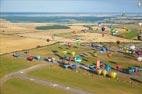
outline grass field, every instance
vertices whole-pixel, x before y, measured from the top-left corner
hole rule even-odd
[[[14,78],[16,79],[12,79],[6,82],[4,86],[3,86],[1,90],[2,90],[1,93],[2,94],[72,94],[66,91],[60,90],[56,88],[44,86],[36,84],[30,81],[18,79],[19,78]]]
[[[66,70],[60,67],[56,66],[51,66],[53,67],[47,67],[34,72],[31,72],[29,75],[40,78],[45,80],[49,79],[48,80],[54,81],[60,83],[62,83],[66,85],[74,87],[78,87],[82,89],[93,93],[100,94],[132,94],[138,94],[142,92],[142,84],[134,84],[132,85],[130,84],[128,79],[126,78],[120,78],[120,80],[111,79],[93,74],[87,72],[83,70],[78,70],[80,71],[76,73],[74,70],[74,72],[71,70],[70,69]]]
[[[32,62],[29,63],[26,59],[22,58],[15,58],[11,55],[13,54],[7,54],[9,55],[0,56],[0,77],[2,77],[7,74],[11,72],[17,71],[31,66],[36,64],[38,63]]]
[[[137,30],[132,30],[126,33],[124,33],[121,35],[120,36],[127,39],[132,39],[136,37],[137,37],[138,33]]]
[[[56,43],[56,44],[48,46],[41,48],[34,49],[29,52],[34,55],[48,56],[52,56],[58,59],[59,57],[55,55],[54,51],[55,52],[60,56],[63,56],[63,51],[73,52],[72,51],[76,52],[76,54],[80,54],[84,53],[87,55],[83,57],[83,59],[82,63],[91,64],[91,63],[95,63],[96,59],[100,59],[100,60],[104,61],[112,66],[115,66],[117,64],[121,64],[122,66],[122,68],[127,68],[127,67],[135,65],[136,66],[141,66],[142,68],[142,65],[139,63],[137,61],[134,57],[127,55],[119,53],[113,53],[111,57],[112,58],[108,58],[106,54],[101,54],[97,51],[86,47],[85,46],[81,46],[78,48],[74,47],[68,48],[67,46],[63,45],[59,44],[61,43]],[[95,52],[99,53],[98,54],[98,55],[96,58],[94,55]],[[112,45],[117,46],[114,42],[113,44],[109,43]],[[122,44],[120,45],[122,45],[126,44],[124,43]],[[108,42],[107,44],[109,45]]]
[[[139,33],[140,27],[137,25],[133,25],[129,24],[131,25],[126,25],[122,26],[126,28],[127,30],[128,28],[128,31],[120,34],[119,37],[121,37],[127,39],[132,39],[136,38]],[[121,25],[120,27],[122,27]]]
[[[29,75],[44,79],[46,79],[57,82],[72,86],[73,87],[80,87],[81,89],[89,91],[95,93],[102,94],[106,93],[107,94],[121,94],[119,93],[126,94],[140,94],[138,93],[142,92],[142,88],[141,87],[142,85],[137,83],[133,86],[128,82],[131,81],[129,78],[122,77],[118,78],[120,79],[119,81],[115,80],[111,80],[108,78],[98,76],[94,74],[89,73],[83,70],[80,70],[79,73],[73,72],[70,70],[64,70],[63,68],[56,66],[50,66],[52,67],[47,67],[43,69],[39,70],[35,72],[31,72]],[[98,57],[95,57],[92,55],[94,50],[86,48],[81,48],[83,47],[77,48],[71,48],[69,49],[64,46],[59,47],[59,43],[55,45],[49,46],[44,48],[38,49],[39,54],[45,54],[54,56],[54,54],[52,51],[56,50],[60,56],[63,56],[62,51],[67,50],[76,51],[78,55],[79,54],[83,52],[87,54],[87,56],[83,57],[83,63],[90,64],[95,63],[96,59],[100,58],[99,59],[106,62],[106,63],[111,65],[111,66],[115,67],[116,64],[120,64],[122,67],[123,68],[127,68],[134,65],[137,66],[142,66],[141,64],[136,61],[133,57],[127,55],[117,54],[119,53],[114,53],[111,58],[106,58],[108,57],[104,54],[98,54]],[[31,53],[36,53],[37,50],[32,50]],[[89,75],[91,76],[88,76]]]
[[[65,69],[59,66],[55,65],[50,65],[50,66],[31,72],[27,75],[32,76],[33,76],[38,78],[55,82],[59,83],[64,84],[71,87],[75,87],[97,94],[140,94],[142,91],[142,84],[135,82],[128,78],[120,75],[118,75],[118,79],[111,79],[107,77],[99,76],[93,73],[90,73],[84,70],[80,69],[76,72],[69,69],[65,70]],[[96,58],[101,60],[106,62],[104,63],[110,64],[113,68],[117,64],[121,64],[122,68],[126,68],[130,66],[141,66],[142,68],[142,65],[139,63],[131,56],[126,55],[114,52],[111,58],[107,58],[106,54],[100,54],[97,50],[98,55],[97,57],[93,55],[96,50],[83,46],[78,47],[80,48],[73,47],[69,48],[66,46],[61,44],[61,43],[58,43],[51,45],[40,48],[29,50],[29,54],[32,55],[51,56],[56,58],[57,59],[61,56],[63,56],[63,51],[74,51],[77,53],[75,54],[80,54],[84,53],[86,54],[83,58],[83,63],[87,64],[91,64],[96,62]],[[12,79],[3,85],[2,90],[3,90],[2,94],[17,94],[14,92],[20,92],[20,94],[40,94],[38,93],[45,94],[67,94],[69,93],[59,90],[54,90],[53,88],[41,86],[35,84],[29,81],[17,79]],[[18,58],[14,58],[11,53],[6,55],[0,56],[1,60],[0,67],[1,65],[0,72],[0,77],[1,77],[11,72],[26,68],[27,67],[40,63],[42,63],[42,61],[37,61],[29,62],[24,58],[20,57]],[[117,46],[114,42],[113,46]],[[132,85],[130,82],[132,81]],[[57,53],[59,56],[56,55]],[[22,53],[24,52],[19,52]]]

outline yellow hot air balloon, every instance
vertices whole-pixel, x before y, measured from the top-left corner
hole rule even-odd
[[[94,55],[96,58],[98,56],[97,52],[95,52]]]
[[[108,72],[105,70],[103,70],[102,73],[103,76],[106,76]]]
[[[116,78],[117,77],[117,73],[115,72],[111,72],[110,75],[111,78]]]
[[[67,51],[63,51],[63,53],[65,56],[68,52]]]
[[[71,53],[73,57],[74,57],[76,53],[74,52]]]
[[[99,69],[95,71],[97,72],[96,73],[99,75],[103,72],[101,71],[103,70]]]

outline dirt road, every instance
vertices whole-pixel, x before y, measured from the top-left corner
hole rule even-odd
[[[27,73],[38,69],[41,68],[45,67],[49,65],[48,63],[44,63],[46,64],[41,64],[35,65],[31,67],[15,72],[13,72],[11,73],[6,75],[0,79],[0,87],[2,87],[6,81],[7,81],[13,78],[17,77],[24,80],[29,80],[37,84],[41,85],[48,86],[61,89],[67,91],[72,92],[74,94],[92,94],[90,93],[80,89],[68,86],[66,86],[62,84],[52,82],[47,80],[43,80],[32,77],[28,77],[30,76],[26,75]]]

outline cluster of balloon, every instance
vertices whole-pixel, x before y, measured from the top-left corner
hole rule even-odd
[[[118,31],[112,27],[111,26],[110,31],[111,35],[115,36],[116,35],[118,34]]]
[[[132,50],[129,49],[129,47],[125,46],[123,48],[124,53],[128,54],[132,54]]]
[[[100,60],[97,60],[96,63],[96,72],[99,76],[102,72],[102,68],[101,70],[100,68],[101,63]]]
[[[133,67],[129,67],[128,70],[129,75],[130,74],[136,73],[140,70],[139,69],[138,67],[131,66]]]
[[[112,78],[116,78],[117,77],[117,73],[116,72],[112,72],[111,70],[111,66],[107,64],[100,62],[102,61],[98,60],[96,62],[96,73],[99,75],[103,74],[101,75],[106,76],[107,75]],[[102,66],[103,63],[103,67]]]
[[[72,61],[75,56],[76,52],[72,51],[63,51],[64,56],[63,56],[65,60],[68,60],[69,62]]]

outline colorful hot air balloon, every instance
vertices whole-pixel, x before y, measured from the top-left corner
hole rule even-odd
[[[99,76],[102,72],[102,70],[101,69],[97,69],[96,72]]]
[[[97,60],[96,63],[96,68],[99,69],[100,67],[100,60]]]
[[[80,45],[80,40],[76,40],[75,44],[78,48]]]
[[[63,51],[63,54],[66,55],[67,55],[68,51]]]
[[[110,72],[109,76],[112,78],[116,78],[117,77],[117,73],[115,72]]]
[[[107,64],[105,67],[106,71],[110,71],[111,70],[111,66]]]
[[[75,52],[71,52],[72,56],[74,57],[76,53]]]
[[[108,72],[105,70],[103,70],[102,73],[103,76],[106,76]]]
[[[75,62],[79,63],[83,60],[82,59],[80,55],[76,55],[78,56],[75,56]]]

